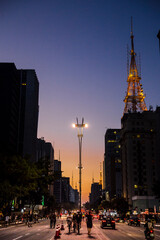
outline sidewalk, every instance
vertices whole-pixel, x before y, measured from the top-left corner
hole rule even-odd
[[[74,240],[78,239],[77,240],[81,239],[86,240],[92,239],[103,240],[109,240],[109,238],[102,233],[102,230],[101,232],[99,228],[94,225],[94,221],[93,224],[93,226],[91,230],[91,234],[92,235],[88,236],[87,225],[86,227],[86,222],[82,222],[79,236],[76,231],[76,233],[73,232],[73,229],[71,229],[71,233],[69,235],[68,232],[68,228],[66,223],[65,226],[65,230],[61,231],[61,240]]]

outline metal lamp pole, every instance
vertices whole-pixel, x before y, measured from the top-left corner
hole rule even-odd
[[[78,117],[77,119],[76,117],[76,121],[77,123],[75,124],[73,124],[74,129],[76,127],[78,129],[78,133],[77,137],[78,135],[79,145],[79,167],[78,165],[79,171],[79,192],[80,196],[79,201],[80,206],[79,207],[80,213],[81,211],[81,191],[82,175],[82,143],[83,133],[83,129],[84,127],[88,127],[88,125],[86,124],[84,124],[84,118],[82,118],[82,123],[78,123]]]

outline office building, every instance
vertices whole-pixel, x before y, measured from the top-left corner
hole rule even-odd
[[[1,135],[0,142],[0,153],[5,155],[12,154],[10,155],[17,154],[18,154],[19,131],[19,127],[20,99],[20,80],[18,76],[18,72],[14,63],[0,63],[0,77],[1,81],[0,94],[0,107],[1,111],[0,128]]]
[[[36,150],[37,138],[38,118],[39,106],[38,106],[39,84],[36,74],[35,70],[18,70],[21,85],[20,98],[21,99],[20,106],[20,121],[19,142],[19,151],[23,157],[25,157],[29,158],[32,162],[36,162]]]
[[[93,183],[92,182],[91,188],[91,192],[89,197],[89,201],[90,205],[97,205],[97,207],[100,203],[102,199],[102,185],[97,182]]]
[[[107,129],[105,136],[105,145],[104,164],[104,184],[105,188],[104,189],[106,194],[106,200],[111,200],[115,198],[120,198],[122,195],[122,186],[121,157],[120,135],[120,129]]]

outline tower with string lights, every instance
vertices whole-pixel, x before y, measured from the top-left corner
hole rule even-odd
[[[141,75],[136,62],[136,54],[134,50],[134,40],[132,20],[131,23],[131,49],[130,54],[131,58],[130,61],[130,65],[127,72],[127,79],[128,85],[126,95],[124,100],[125,104],[124,113],[131,112],[142,112],[147,110],[146,104],[145,101],[145,95],[143,91],[142,84],[140,83],[141,79],[140,75]]]

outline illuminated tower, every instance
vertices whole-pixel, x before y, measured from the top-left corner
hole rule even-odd
[[[133,40],[134,38],[133,34],[132,21],[131,23],[131,47],[130,56],[131,54],[130,66],[127,78],[128,86],[126,95],[124,100],[125,104],[124,113],[131,112],[142,112],[147,110],[147,108],[144,100],[145,98],[145,96],[143,92],[142,84],[140,84],[140,80],[141,80],[140,74],[138,71],[138,70],[136,62],[136,54],[134,51],[134,44]]]

